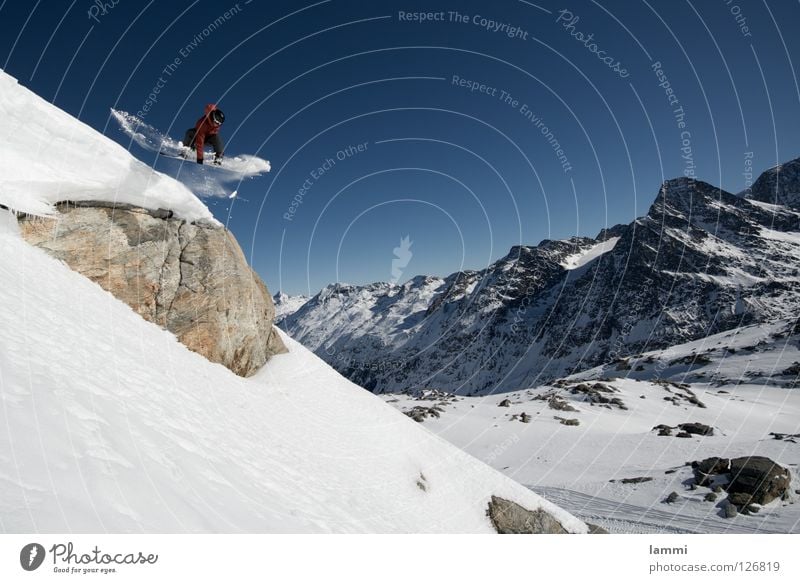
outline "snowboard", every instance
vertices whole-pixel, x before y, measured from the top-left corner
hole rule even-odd
[[[145,150],[156,153],[160,156],[195,163],[196,155],[194,151],[186,147],[179,141],[175,140],[141,119],[129,113],[112,109],[112,115],[119,125],[121,130],[134,142]],[[205,156],[205,162],[203,166],[236,174],[240,178],[260,176],[264,173],[270,172],[271,166],[269,161],[253,155],[241,154],[233,156],[226,156],[220,165],[213,164],[214,154]]]
[[[187,161],[188,162],[196,162],[196,151],[182,145],[182,142],[176,149],[166,150],[166,149],[159,152],[159,156],[170,158]],[[223,157],[222,164],[214,164],[215,154],[207,152],[205,152],[204,159],[206,165],[221,167],[224,165],[227,160]]]
[[[259,158],[245,155],[225,156],[219,164],[214,163],[215,155],[212,153],[206,153],[204,157],[204,167],[241,173],[247,176],[257,175],[271,170],[270,162]],[[177,152],[168,150],[162,150],[159,154],[160,156],[179,160],[192,163],[196,163],[196,154],[194,150],[181,146]]]

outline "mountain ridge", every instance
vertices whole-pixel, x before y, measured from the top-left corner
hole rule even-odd
[[[703,181],[683,177],[664,181],[647,213],[629,224],[602,229],[596,238],[574,237],[564,240],[544,240],[535,246],[518,245],[484,269],[459,271],[444,277],[418,276],[401,285],[376,282],[363,286],[330,284],[291,314],[285,314],[277,323],[354,382],[377,392],[417,389],[427,386],[465,394],[509,391],[583,370],[646,349],[662,348],[735,327],[787,317],[800,305],[800,297],[793,290],[798,279],[797,268],[782,258],[800,256],[800,215],[788,206],[765,202],[772,187],[777,194],[772,198],[793,203],[792,193],[800,191],[800,171],[782,174],[774,168],[759,176],[751,198],[738,196]],[[800,170],[800,158],[776,167]],[[601,243],[614,240],[612,245],[596,250]]]

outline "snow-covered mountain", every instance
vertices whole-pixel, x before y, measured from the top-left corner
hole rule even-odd
[[[285,315],[279,325],[354,382],[378,393],[429,387],[468,395],[509,391],[532,386],[629,355],[652,349],[661,349],[741,326],[797,316],[800,306],[800,214],[793,206],[800,188],[800,159],[763,173],[748,198],[742,198],[700,181],[683,178],[665,181],[647,214],[631,223],[605,230],[596,238],[574,238],[564,241],[544,241],[536,246],[515,246],[506,256],[482,270],[459,272],[444,278],[419,276],[402,285],[379,283],[362,286],[330,284],[291,315]]]
[[[275,309],[275,318],[276,322],[282,320],[284,316],[294,313],[304,304],[308,301],[309,297],[304,295],[298,295],[294,296],[281,292],[279,292],[273,295],[273,301]]]
[[[17,211],[58,220],[54,205],[67,198],[168,209],[187,221],[210,219],[208,208],[185,187],[145,167],[113,142],[29,92],[0,71],[0,112],[12,128],[0,143],[0,157],[13,163],[0,189],[0,528],[5,532],[493,532],[525,528],[539,532],[587,532],[586,524],[432,433],[347,380],[300,345],[282,334],[288,353],[274,355],[254,376],[243,378],[181,345],[173,334],[145,319],[93,282],[23,239]],[[51,168],[37,152],[54,149]],[[70,165],[56,153],[69,151]]]

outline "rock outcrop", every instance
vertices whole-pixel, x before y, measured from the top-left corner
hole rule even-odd
[[[48,252],[123,301],[144,318],[173,332],[184,345],[214,362],[222,364],[240,376],[249,376],[258,370],[272,355],[287,350],[273,328],[274,310],[272,299],[265,285],[249,266],[235,238],[226,230],[214,224],[190,223],[174,218],[170,211],[152,211],[136,207],[92,202],[62,204],[58,206],[59,214],[54,220],[20,216],[20,231],[28,242]]]
[[[487,513],[496,531],[500,534],[566,534],[567,532],[558,521],[545,511],[540,509],[533,511],[528,510],[513,502],[493,495],[488,506]]]

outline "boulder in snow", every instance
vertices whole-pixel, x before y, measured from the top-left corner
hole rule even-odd
[[[500,534],[566,534],[567,532],[561,524],[552,516],[543,510],[530,511],[511,501],[493,495],[488,506],[487,513],[496,531]]]
[[[730,495],[741,495],[736,499],[742,499],[743,505],[749,503],[766,504],[777,498],[781,498],[790,486],[790,471],[766,457],[758,456],[751,456],[732,459],[730,467],[731,481],[727,489]],[[744,496],[750,497],[746,502]]]
[[[705,436],[709,436],[713,435],[713,428],[707,425],[700,423],[693,422],[691,423],[683,423],[678,425],[678,428],[690,434]]]

